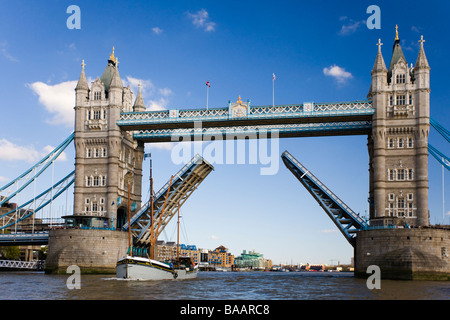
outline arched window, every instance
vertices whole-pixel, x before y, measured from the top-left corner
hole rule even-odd
[[[397,74],[396,78],[396,82],[397,84],[401,84],[406,83],[406,78],[405,74]]]
[[[101,92],[99,91],[95,91],[94,94],[94,100],[101,100]]]

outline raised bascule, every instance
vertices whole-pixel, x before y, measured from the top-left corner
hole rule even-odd
[[[382,42],[378,42],[378,50],[371,74],[372,81],[366,100],[335,103],[307,103],[287,105],[252,106],[250,101],[242,101],[241,97],[224,108],[178,109],[147,112],[140,86],[134,103],[130,87],[124,87],[119,73],[118,62],[113,50],[103,74],[89,85],[86,78],[84,60],[80,77],[76,87],[75,128],[73,135],[50,155],[22,176],[31,175],[45,169],[72,139],[76,150],[75,171],[59,182],[61,191],[51,197],[57,196],[74,183],[74,213],[65,217],[66,227],[38,235],[40,243],[48,241],[49,251],[46,266],[47,272],[64,272],[69,265],[77,264],[85,272],[112,272],[117,258],[125,253],[128,247],[128,235],[132,234],[134,246],[146,249],[158,235],[174,214],[214,168],[198,154],[178,172],[154,195],[153,202],[141,204],[144,151],[144,144],[173,141],[224,139],[245,139],[349,135],[366,135],[368,139],[369,167],[369,220],[363,219],[353,211],[288,151],[280,155],[286,166],[315,199],[354,249],[355,275],[366,278],[368,265],[380,266],[382,278],[399,279],[450,279],[450,261],[448,255],[450,244],[450,229],[430,227],[428,201],[428,156],[429,152],[449,170],[449,159],[428,143],[430,124],[450,142],[450,133],[430,117],[430,68],[425,54],[423,37],[419,41],[420,47],[415,66],[407,64],[397,32],[393,47],[391,61],[387,69],[381,50]],[[2,225],[4,229],[36,213],[31,209],[1,214],[9,222]],[[0,237],[0,242],[8,244],[17,243],[10,236]],[[9,197],[2,198],[4,203],[21,190],[13,189]],[[33,234],[27,238],[22,236],[22,242],[33,243]],[[131,224],[127,222],[127,212],[131,212]],[[9,187],[24,177],[20,177],[5,187]],[[150,216],[151,206],[155,215]]]

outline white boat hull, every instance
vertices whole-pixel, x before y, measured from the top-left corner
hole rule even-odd
[[[129,256],[118,260],[116,267],[116,277],[123,279],[148,280],[171,280],[175,279],[179,280],[186,279],[193,279],[197,277],[198,272],[198,268],[196,265],[191,271],[189,268],[185,269],[173,269],[167,264],[154,260]]]

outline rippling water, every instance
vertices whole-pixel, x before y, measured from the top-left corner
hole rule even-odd
[[[81,275],[81,289],[68,289],[66,283],[69,275],[51,275],[35,272],[1,272],[0,277],[0,299],[31,300],[147,300],[300,300],[450,300],[450,283],[443,281],[401,281],[381,280],[381,290],[369,290],[364,279],[354,278],[352,273],[268,272],[200,272],[197,279],[178,281],[174,280],[160,281],[137,281],[117,279],[111,275]]]

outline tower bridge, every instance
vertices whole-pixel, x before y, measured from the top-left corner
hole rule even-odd
[[[355,275],[364,277],[368,264],[378,264],[385,278],[449,278],[449,257],[444,253],[450,245],[449,230],[436,230],[430,227],[428,205],[428,152],[448,167],[449,158],[428,144],[430,125],[430,67],[424,51],[424,39],[419,39],[420,47],[415,66],[407,64],[397,35],[393,47],[389,69],[385,63],[380,42],[371,74],[372,80],[366,100],[334,103],[306,102],[288,105],[252,106],[250,99],[244,102],[240,97],[223,108],[155,111],[147,111],[140,87],[133,103],[131,88],[123,86],[114,50],[101,77],[97,77],[89,86],[86,77],[84,60],[76,88],[75,125],[73,138],[76,152],[74,178],[70,174],[67,178],[74,186],[74,206],[72,215],[64,217],[67,224],[81,229],[51,230],[48,236],[49,246],[48,271],[57,271],[75,262],[86,270],[91,269],[106,271],[113,269],[118,255],[124,254],[127,248],[127,233],[122,231],[130,230],[135,244],[148,246],[174,214],[214,168],[198,155],[179,172],[156,194],[153,202],[142,204],[142,166],[144,158],[144,144],[171,141],[260,138],[262,134],[271,134],[269,138],[354,135],[366,135],[368,139],[369,163],[369,221],[363,220],[287,151],[281,156],[287,167],[316,200],[355,249]],[[450,135],[447,130],[432,119],[433,127],[447,139]],[[15,223],[20,221],[17,215],[10,212],[2,215]],[[38,166],[55,160],[52,156],[27,172],[36,174]],[[132,218],[129,226],[126,217],[130,210]],[[150,207],[156,208],[154,216],[150,215]],[[103,255],[109,250],[114,250],[113,254]],[[27,210],[27,216],[36,212]]]

